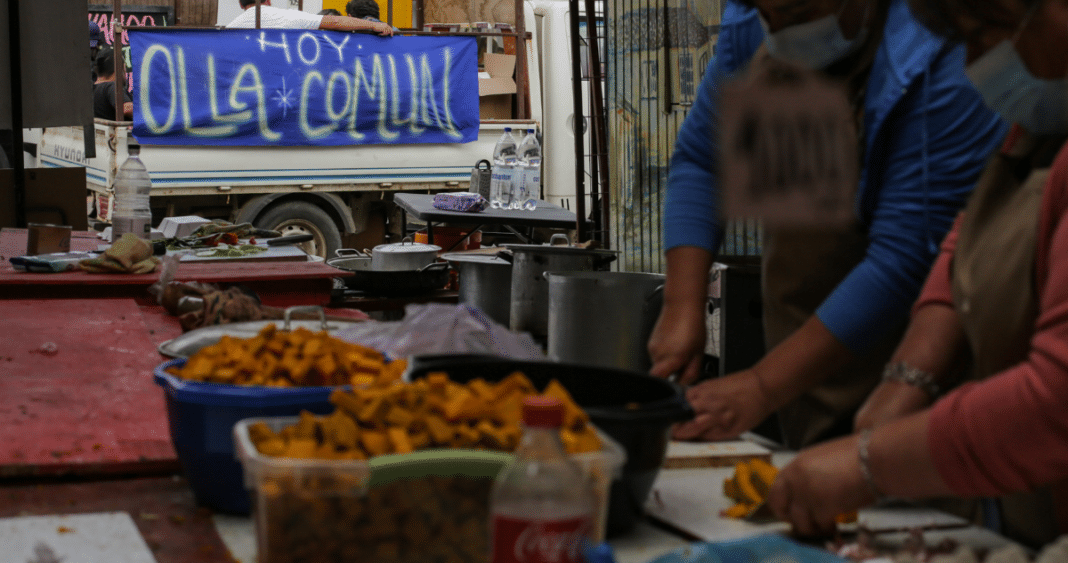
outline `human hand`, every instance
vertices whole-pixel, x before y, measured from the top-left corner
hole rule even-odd
[[[923,390],[915,386],[899,381],[884,381],[872,392],[856,414],[854,424],[856,430],[870,429],[893,420],[924,409],[931,404],[931,397]]]
[[[752,370],[746,370],[704,382],[687,389],[686,398],[697,413],[693,420],[679,425],[673,430],[673,437],[682,440],[695,440],[710,441],[732,439],[756,426],[775,408],[764,391],[756,372]]]
[[[767,503],[778,518],[791,523],[795,534],[804,537],[831,535],[835,530],[836,515],[852,512],[875,501],[860,469],[857,448],[857,435],[819,444],[803,451],[778,473],[767,498]]]
[[[651,374],[663,378],[681,372],[680,383],[685,384],[693,382],[700,376],[706,340],[705,310],[702,302],[687,302],[674,305],[665,303],[648,343],[648,349],[652,363]]]
[[[394,32],[393,27],[387,23],[383,22],[372,22],[372,30],[376,33],[381,36],[393,36]]]

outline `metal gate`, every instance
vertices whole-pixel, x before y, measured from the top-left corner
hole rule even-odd
[[[607,76],[605,104],[610,164],[610,235],[612,248],[621,251],[620,270],[662,272],[664,268],[662,244],[663,227],[662,214],[666,191],[669,165],[678,131],[694,99],[703,74],[714,52],[724,0],[605,0],[605,21],[607,48],[603,50]],[[721,256],[757,256],[761,252],[760,227],[754,220],[727,224]]]

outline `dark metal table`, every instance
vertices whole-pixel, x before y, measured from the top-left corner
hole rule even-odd
[[[577,227],[577,217],[575,213],[540,199],[535,210],[491,209],[476,213],[470,213],[440,210],[433,207],[433,194],[425,194],[399,193],[394,196],[394,201],[402,210],[416,218],[427,223],[428,242],[434,244],[433,228],[435,224],[455,224],[472,225],[471,233],[485,225],[490,224],[500,225],[521,238],[525,242],[530,242],[529,237],[519,231],[514,227],[542,227],[562,229],[573,229]],[[462,238],[457,245],[463,242]]]

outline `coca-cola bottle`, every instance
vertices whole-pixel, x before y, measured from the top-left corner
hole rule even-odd
[[[523,435],[516,453],[516,460],[498,475],[491,495],[491,563],[583,563],[583,548],[593,535],[595,501],[592,485],[585,472],[564,450],[559,434],[564,412],[562,403],[557,399],[546,397],[528,397],[523,404]]]

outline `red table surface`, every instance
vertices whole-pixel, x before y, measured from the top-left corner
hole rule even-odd
[[[162,361],[137,304],[131,299],[49,299],[45,300],[0,300],[0,419],[0,476],[80,473],[84,474],[171,471],[179,467],[170,440],[163,392],[152,380],[152,369]],[[159,342],[178,333],[162,319],[156,319]],[[51,356],[41,351],[45,343],[55,343],[56,353]]]
[[[264,304],[280,307],[328,303],[333,285],[332,278],[342,276],[346,273],[320,262],[213,262],[180,264],[177,275],[177,281],[196,281],[223,285],[242,284],[258,294]],[[84,297],[99,298],[126,297],[141,298],[147,295],[147,288],[158,280],[159,272],[142,275],[120,274],[93,274],[82,271],[55,273],[32,273],[15,271],[7,258],[25,254],[26,230],[4,229],[0,235],[0,298],[47,299],[59,297]],[[95,250],[102,242],[93,233],[72,233],[71,250]]]

